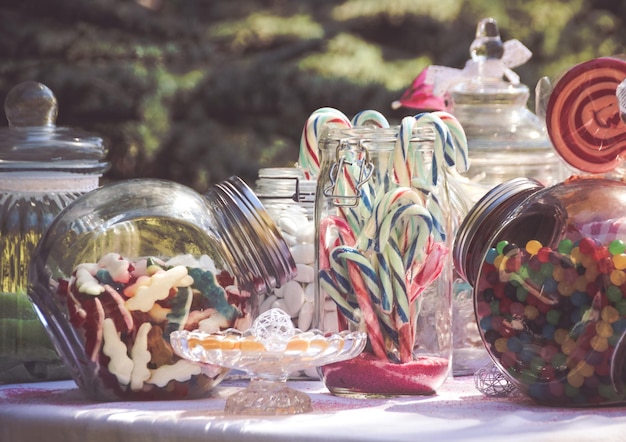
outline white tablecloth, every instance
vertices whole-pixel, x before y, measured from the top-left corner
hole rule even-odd
[[[0,386],[0,442],[103,442],[272,441],[360,441],[436,441],[504,441],[626,441],[626,407],[586,408],[582,409],[552,408],[541,406],[518,394],[507,398],[487,398],[476,390],[471,377],[449,379],[436,395],[374,399],[351,399],[331,396],[319,381],[291,381],[290,385],[309,394],[312,399],[314,412],[289,416],[254,417],[228,416],[223,413],[226,396],[241,388],[245,381],[235,380],[222,382],[215,390],[213,397],[199,400],[175,401],[98,403],[86,400],[73,382],[69,381]]]

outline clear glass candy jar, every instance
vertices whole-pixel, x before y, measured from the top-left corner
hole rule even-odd
[[[39,243],[29,269],[29,293],[54,343],[78,385],[88,397],[98,400],[194,398],[204,396],[227,375],[227,369],[216,366],[194,364],[175,356],[168,335],[175,330],[196,329],[211,333],[230,328],[244,330],[250,327],[258,308],[257,297],[288,281],[295,274],[295,266],[286,244],[253,192],[237,177],[213,186],[204,196],[175,182],[152,179],[137,179],[106,185],[79,198],[58,215]]]
[[[316,201],[316,217],[318,292],[316,300],[316,325],[326,331],[354,329],[367,332],[368,344],[363,353],[352,360],[319,367],[322,379],[332,394],[359,397],[422,394],[432,394],[443,383],[449,372],[452,352],[451,313],[452,276],[448,230],[450,223],[446,173],[434,166],[434,132],[428,127],[404,128],[410,136],[400,138],[398,127],[389,129],[359,128],[330,130],[320,142],[321,164]],[[406,160],[399,161],[401,151],[406,153]]]
[[[467,137],[470,162],[471,166],[464,176],[468,178],[467,187],[475,202],[485,193],[496,185],[513,178],[522,177],[531,177],[546,185],[556,184],[565,178],[568,172],[565,164],[552,146],[543,121],[528,109],[529,89],[526,85],[503,80],[507,66],[503,63],[504,47],[496,22],[492,18],[479,21],[475,39],[470,48],[471,59],[468,64],[466,77],[451,85],[447,91],[448,108],[463,126]]]
[[[519,178],[503,183],[486,194],[471,210],[459,230],[453,252],[457,269],[474,287],[475,311],[481,335],[492,359],[517,388],[539,402],[559,406],[580,406],[622,403],[626,400],[626,254],[626,183],[598,178],[576,178],[547,188],[532,179]]]
[[[289,247],[297,269],[294,279],[262,297],[259,314],[276,307],[289,315],[295,327],[303,331],[309,331],[313,326],[314,303],[316,280],[314,271],[315,249],[314,205],[317,180],[305,179],[303,170],[295,167],[265,168],[259,170],[256,191],[258,197],[277,226]],[[311,367],[301,373],[294,373],[292,377],[303,377],[318,378],[316,367]]]
[[[69,378],[69,374],[44,329],[27,295],[27,270],[36,244],[55,216],[76,198],[98,186],[100,177],[109,166],[105,159],[106,152],[102,139],[79,130],[55,126],[57,103],[53,93],[43,84],[32,82],[25,82],[14,87],[5,98],[5,109],[9,126],[0,130],[0,249],[2,253],[0,260],[0,383],[43,381]]]

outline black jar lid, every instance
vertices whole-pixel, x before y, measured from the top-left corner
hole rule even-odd
[[[5,111],[8,122],[8,127],[0,129],[0,172],[17,172],[38,171],[65,172],[100,175],[108,169],[109,164],[105,159],[107,153],[103,140],[99,137],[79,129],[60,127],[55,125],[58,110],[57,101],[51,90],[43,84],[32,81],[17,84],[5,97]]]

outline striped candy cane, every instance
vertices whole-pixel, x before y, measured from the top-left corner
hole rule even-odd
[[[375,110],[364,110],[359,112],[352,118],[351,122],[353,126],[364,126],[368,125],[380,128],[390,128],[388,121],[383,114]]]
[[[455,117],[448,113],[443,111],[436,111],[431,114],[440,118],[447,127],[450,134],[449,141],[454,152],[454,165],[459,172],[465,172],[469,169],[468,148],[468,144],[465,132],[461,124]]]
[[[328,126],[334,125],[334,126],[350,128],[352,126],[350,121],[346,115],[339,111],[333,108],[320,108],[312,113],[307,120],[303,129],[301,137],[298,164],[304,171],[307,179],[319,176],[320,167],[319,150],[318,143],[324,129]]]

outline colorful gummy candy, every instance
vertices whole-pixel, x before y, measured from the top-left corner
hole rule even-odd
[[[519,388],[538,401],[555,405],[577,405],[604,404],[624,400],[621,382],[622,373],[617,373],[617,380],[612,373],[616,347],[626,328],[626,245],[619,238],[607,244],[601,244],[592,238],[586,237],[579,240],[562,239],[555,248],[531,239],[523,248],[503,240],[489,251],[482,267],[476,298],[476,312],[480,330],[487,348]]]
[[[225,375],[224,369],[214,366],[194,364],[175,355],[169,341],[169,336],[172,331],[197,329],[214,332],[229,328],[247,328],[250,323],[248,308],[249,294],[238,289],[232,276],[225,271],[217,271],[208,257],[198,260],[188,256],[181,256],[165,261],[152,257],[131,261],[115,253],[108,253],[96,263],[83,263],[76,266],[71,277],[60,281],[57,292],[64,299],[68,309],[69,321],[83,341],[84,351],[95,367],[95,375],[102,380],[102,388],[112,392],[115,397],[139,399],[167,399],[199,396]]]

